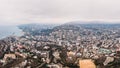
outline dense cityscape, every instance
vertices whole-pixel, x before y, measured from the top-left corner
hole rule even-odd
[[[27,24],[18,26],[23,32],[24,33],[23,35],[19,37],[15,36],[14,35],[0,40],[0,68],[82,68],[82,62],[83,64],[85,63],[81,61],[85,61],[85,60],[92,63],[90,67],[88,64],[85,65],[83,65],[87,67],[87,65],[89,66],[89,68],[120,68],[120,24],[81,24],[78,22],[76,23],[68,23],[61,25],[42,25],[42,26],[39,24]]]

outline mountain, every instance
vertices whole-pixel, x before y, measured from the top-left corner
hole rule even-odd
[[[31,34],[32,35],[40,35],[44,33],[45,34],[47,34],[52,31],[52,29],[56,26],[58,26],[58,24],[37,24],[39,23],[35,24],[34,23],[30,24],[23,24],[18,26],[19,28],[23,30],[23,31]]]
[[[82,28],[88,28],[86,29],[93,28],[119,28],[120,27],[120,23],[118,22],[111,22],[97,21],[71,21],[73,22],[69,22],[62,25],[57,28],[63,27],[62,28],[64,27],[71,26]]]
[[[118,29],[120,26],[120,24],[109,24],[110,22],[95,21],[86,22],[82,21],[72,21],[74,22],[69,22],[61,25],[49,24],[24,24],[19,26],[20,30],[21,29],[25,32],[27,32],[31,34],[32,35],[48,35],[52,32],[60,30],[64,31],[65,30],[69,30],[78,31],[82,32],[84,28],[84,30],[91,30],[93,31],[100,30],[98,31],[102,30],[102,31],[106,29]]]

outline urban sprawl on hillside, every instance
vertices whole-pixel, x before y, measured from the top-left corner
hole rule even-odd
[[[94,66],[88,68],[120,68],[120,24],[89,24],[69,23],[65,23],[67,24],[59,25],[44,25],[40,26],[39,24],[27,24],[18,26],[23,32],[25,34],[19,37],[15,36],[11,36],[0,40],[0,68],[82,68],[82,61],[87,60],[91,61],[92,62]],[[87,65],[88,64],[84,65],[87,66]]]

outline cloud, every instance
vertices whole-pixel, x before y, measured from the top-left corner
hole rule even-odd
[[[44,22],[57,23],[55,22],[62,23],[69,21],[81,20],[84,21],[95,20],[112,21],[120,21],[120,13],[119,15],[120,10],[119,5],[120,7],[120,0],[0,0],[0,24],[13,24],[30,23],[35,22],[37,23]]]

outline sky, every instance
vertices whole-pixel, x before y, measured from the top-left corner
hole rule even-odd
[[[120,0],[0,0],[0,25],[5,25],[18,24],[35,23],[45,23],[50,24],[50,23],[54,24],[58,23],[61,24],[66,22],[75,21],[106,21],[119,22],[120,20]]]

